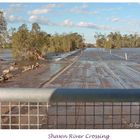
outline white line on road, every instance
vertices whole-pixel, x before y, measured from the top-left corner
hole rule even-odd
[[[70,68],[73,64],[77,62],[77,61],[80,57],[82,54],[82,52],[80,55],[75,57],[74,61],[67,66],[62,70],[60,70],[60,72],[53,77],[42,86],[45,87],[46,87],[51,83],[63,73]]]

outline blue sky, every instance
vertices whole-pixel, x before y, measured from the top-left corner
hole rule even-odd
[[[40,25],[42,30],[47,31],[45,32],[53,34],[56,33],[62,33],[77,32],[84,36],[87,43],[88,42],[93,43],[94,41],[94,36],[95,32],[100,32],[106,34],[117,31],[121,32],[123,34],[127,34],[136,33],[140,34],[140,3],[64,3],[60,2],[62,3],[0,3],[0,10],[2,10],[7,21],[8,27],[9,30],[12,26],[18,28],[21,24],[25,23],[30,29],[31,27],[31,23],[36,22]]]

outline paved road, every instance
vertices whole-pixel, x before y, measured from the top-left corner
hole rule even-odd
[[[48,87],[53,88],[51,87],[81,88],[140,88],[140,57],[139,52],[140,54],[140,49],[129,49],[113,50],[110,55],[110,50],[88,48],[90,49],[85,49],[83,53],[80,57],[77,62],[72,65],[69,69],[65,71],[56,78],[51,82],[45,84],[44,87]],[[128,60],[126,61],[124,56],[126,52],[128,55]]]

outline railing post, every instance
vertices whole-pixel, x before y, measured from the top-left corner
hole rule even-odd
[[[30,105],[29,101],[27,105],[28,107],[28,129],[30,129]]]
[[[1,101],[0,104],[0,130],[2,127],[2,117],[1,119],[2,115],[2,111],[1,106]]]
[[[38,101],[37,104],[37,129],[41,128],[40,127],[40,114],[39,116],[40,109],[40,105]]]
[[[110,55],[112,53],[110,48]]]
[[[12,117],[11,108],[11,103],[10,101],[8,106],[9,108],[9,115],[8,113],[9,117],[8,115],[9,119],[9,129],[11,129],[12,122],[11,117]]]
[[[20,107],[21,109],[20,103],[19,101],[18,105],[18,109],[19,113],[18,111],[19,115],[18,118],[19,116],[18,122],[19,120],[19,130],[21,127],[21,111]]]
[[[125,55],[125,60],[128,60],[128,56],[126,52]]]

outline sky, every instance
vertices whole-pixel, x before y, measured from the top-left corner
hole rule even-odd
[[[140,3],[84,3],[66,3],[62,2],[56,3],[35,3],[31,2],[33,3],[0,3],[0,10],[4,12],[4,16],[7,22],[8,30],[12,28],[17,28],[24,23],[24,24],[28,24],[27,25],[30,30],[32,23],[36,22],[40,25],[41,29],[41,30],[45,31],[50,34],[54,34],[56,33],[60,34],[64,33],[77,32],[83,36],[84,36],[86,42],[88,43],[92,43],[95,41],[94,38],[95,33],[100,33],[107,34],[110,32],[119,32],[123,34],[128,34],[135,33],[140,34]]]

